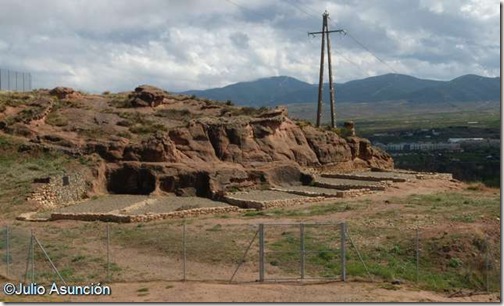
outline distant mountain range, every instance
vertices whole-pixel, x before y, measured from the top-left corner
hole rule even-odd
[[[449,81],[440,81],[421,79],[406,75],[398,74],[387,74],[351,81],[341,84],[335,83],[335,97],[337,102],[353,102],[357,103],[387,101],[405,101],[415,103],[432,104],[455,102],[500,101],[500,77],[491,78],[470,74],[459,77]],[[237,83],[223,87],[204,90],[192,90],[183,92],[183,94],[194,95],[199,97],[225,101],[229,100],[238,105],[259,107],[313,102],[318,100],[318,85],[311,84],[286,76],[259,79],[254,81]],[[329,101],[329,84],[324,84],[323,91],[324,101]]]

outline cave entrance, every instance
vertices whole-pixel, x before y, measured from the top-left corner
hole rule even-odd
[[[107,188],[108,192],[119,194],[147,195],[153,192],[156,187],[156,177],[147,169],[127,167],[123,167],[110,173],[108,177]]]

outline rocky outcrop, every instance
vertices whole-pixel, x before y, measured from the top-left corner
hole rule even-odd
[[[298,165],[292,162],[286,163],[276,163],[265,165],[261,167],[246,168],[240,165],[229,163],[197,163],[193,164],[173,163],[160,164],[156,163],[123,162],[119,164],[109,163],[106,170],[107,184],[107,189],[110,193],[127,194],[146,194],[167,192],[176,194],[180,196],[195,196],[206,197],[218,200],[228,191],[240,189],[255,188],[266,185],[300,184],[303,175]]]
[[[133,107],[155,107],[161,104],[167,96],[166,92],[156,87],[148,85],[143,85],[136,88],[134,92],[130,95],[130,99],[129,101]]]
[[[328,170],[343,172],[364,168],[392,169],[394,163],[388,154],[371,146],[369,141],[351,135],[344,137],[331,130],[325,130],[290,120],[284,107],[260,112],[234,107],[227,104],[185,96],[175,96],[155,87],[143,85],[136,88],[134,92],[111,95],[84,97],[88,103],[57,103],[48,94],[65,100],[82,95],[71,88],[58,87],[48,92],[39,92],[30,102],[9,114],[3,122],[3,131],[29,138],[31,142],[23,145],[22,150],[58,150],[76,157],[96,156],[98,161],[93,170],[92,192],[127,193],[131,194],[172,193],[182,196],[200,196],[221,199],[226,192],[241,189],[308,184],[312,179],[306,171],[314,172]],[[63,126],[48,124],[43,120],[50,113],[56,117],[65,118],[67,124]],[[125,109],[125,100],[133,107],[148,107],[141,109]],[[143,128],[131,129],[137,125]]]
[[[192,120],[184,127],[174,128],[166,132],[159,132],[145,139],[139,144],[135,144],[124,138],[118,138],[107,143],[99,142],[88,143],[85,151],[89,153],[96,152],[109,163],[107,167],[107,190],[112,193],[149,194],[154,192],[168,192],[183,196],[201,196],[219,199],[227,191],[232,190],[257,187],[262,185],[275,186],[293,185],[310,182],[310,177],[302,171],[303,167],[322,169],[327,168],[351,171],[360,168],[377,168],[388,169],[393,168],[393,162],[388,154],[372,146],[368,140],[356,137],[343,138],[331,131],[326,131],[310,126],[300,127],[288,118],[284,110],[274,110],[257,117],[239,116],[222,118],[206,117]]]
[[[352,159],[359,159],[366,162],[367,167],[383,169],[389,169],[393,168],[393,161],[389,154],[377,147],[373,147],[370,141],[366,139],[355,137],[348,137],[347,142],[351,150]]]
[[[64,87],[56,87],[48,92],[50,95],[55,96],[60,99],[73,99],[82,98],[82,95],[78,92],[73,89],[74,88]]]
[[[167,132],[158,132],[144,140],[139,144],[130,143],[128,139],[119,138],[106,142],[88,142],[84,151],[89,154],[95,152],[109,162],[126,161],[191,164],[208,163],[230,163],[248,167],[274,162],[293,162],[302,167],[322,168],[343,165],[351,170],[353,168],[371,167],[387,169],[393,168],[393,162],[390,156],[381,150],[372,146],[368,140],[356,137],[343,138],[331,131],[326,131],[310,126],[299,127],[281,111],[267,113],[259,117],[236,116],[223,118],[209,117],[193,119],[184,127],[173,128]]]

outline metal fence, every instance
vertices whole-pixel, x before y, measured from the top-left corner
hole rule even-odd
[[[258,236],[259,240],[259,281],[277,281],[323,279],[337,279],[346,280],[346,254],[345,223],[270,223],[268,224],[259,224]],[[324,261],[331,261],[330,270],[320,263]]]
[[[21,72],[4,69],[0,69],[0,91],[4,90],[5,91],[15,91],[24,92],[32,90],[32,77],[30,73]]]
[[[36,282],[40,284],[55,282],[77,283],[82,282],[124,282],[164,280],[169,281],[195,280],[200,281],[244,282],[331,280],[335,281],[353,279],[372,281],[391,281],[417,283],[430,289],[457,288],[467,288],[483,291],[494,291],[500,289],[500,241],[495,241],[480,233],[475,233],[468,246],[458,242],[457,237],[431,231],[427,228],[399,231],[392,227],[377,226],[359,227],[353,232],[351,223],[336,222],[332,223],[261,224],[232,222],[224,217],[221,223],[217,217],[212,222],[189,220],[132,224],[121,224],[96,222],[76,223],[66,223],[62,226],[38,223],[27,228],[25,223],[14,223],[0,228],[0,251],[2,255],[0,274],[10,280]],[[463,258],[456,257],[467,252],[473,253]],[[435,262],[446,262],[442,266]]]

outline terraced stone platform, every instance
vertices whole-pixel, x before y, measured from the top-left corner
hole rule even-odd
[[[214,201],[206,198],[194,197],[127,195],[108,195],[50,211],[28,214],[19,217],[19,220],[38,221],[43,221],[64,219],[92,221],[96,220],[118,222],[141,222],[160,219],[232,212],[242,209],[254,209],[258,210],[324,201],[331,198],[353,197],[382,191],[395,184],[433,178],[452,179],[451,174],[441,173],[422,173],[400,170],[395,171],[363,171],[343,174],[339,173],[325,173],[315,176],[313,183],[308,186],[304,185],[277,187],[273,187],[269,190],[252,190],[229,193],[220,201]]]
[[[328,198],[339,198],[352,197],[360,195],[372,193],[373,191],[365,188],[359,189],[340,190],[336,189],[311,186],[294,186],[275,188],[272,190],[280,191],[292,194],[295,194],[303,196],[312,196],[310,197],[318,196],[322,196]]]
[[[332,189],[342,190],[359,189],[380,190],[384,190],[388,184],[385,182],[377,181],[361,180],[344,178],[340,178],[326,177],[321,176],[315,178],[313,185],[317,187]]]
[[[283,207],[303,203],[309,203],[321,201],[326,199],[326,197],[320,196],[309,196],[299,195],[279,190],[251,190],[251,191],[231,193],[225,196],[224,199],[227,203],[243,208],[262,210],[274,207]]]
[[[381,182],[385,181],[398,182],[403,182],[410,181],[418,179],[426,179],[431,178],[442,177],[447,179],[451,179],[452,175],[448,173],[425,173],[409,171],[401,170],[395,171],[363,171],[348,173],[322,173],[320,177],[330,178],[334,178],[355,180],[376,181]]]

